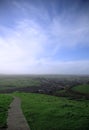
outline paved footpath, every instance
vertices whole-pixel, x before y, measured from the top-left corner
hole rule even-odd
[[[8,112],[8,116],[7,123],[8,127],[7,130],[30,130],[30,129],[24,116],[22,112],[21,106],[21,102],[20,98],[16,97],[14,97],[14,99],[11,104],[10,107],[9,111]]]

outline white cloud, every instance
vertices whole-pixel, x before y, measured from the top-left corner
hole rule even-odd
[[[46,40],[46,36],[44,34],[43,30],[33,21],[28,20],[24,20],[24,21],[19,22],[14,30],[13,29],[11,30],[7,28],[4,28],[4,30],[2,26],[2,31],[7,32],[7,34],[5,33],[4,37],[0,37],[0,71],[2,72],[3,70],[10,73],[16,71],[14,70],[19,70],[15,72],[17,73],[19,73],[21,72],[25,73],[26,69],[27,71],[26,67],[34,65],[36,61],[37,61],[41,54],[42,56],[44,52],[44,48]]]
[[[51,22],[50,20],[48,12],[44,10],[44,8],[39,9],[33,6],[34,5],[27,6],[27,4],[23,5],[25,6],[20,6],[17,2],[13,4],[18,7],[17,8],[21,9],[24,14],[26,13],[29,8],[30,10],[30,15],[33,11],[34,17],[37,16],[41,18],[42,20],[46,21],[46,26],[42,25],[42,21],[38,20],[38,22],[33,18],[27,15],[25,16],[28,18],[24,18],[18,21],[16,21],[16,24],[14,28],[11,28],[5,27],[1,25],[0,28],[3,35],[1,35],[0,40],[0,73],[63,73],[61,74],[67,73],[82,74],[89,73],[87,70],[89,70],[89,61],[84,60],[78,61],[68,61],[64,62],[59,59],[53,59],[52,57],[60,53],[58,53],[64,46],[67,47],[71,48],[82,45],[89,46],[89,28],[88,24],[89,18],[84,16],[83,15],[76,19],[75,22],[71,23],[70,21],[70,17],[67,13],[63,12],[60,16],[56,15],[54,15]],[[48,24],[47,26],[47,22],[48,20]],[[49,20],[50,21],[50,25],[49,22]]]

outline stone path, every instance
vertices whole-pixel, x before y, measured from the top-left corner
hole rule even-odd
[[[7,130],[30,130],[30,129],[24,116],[21,109],[21,101],[18,97],[14,97],[14,99],[10,106],[10,108],[8,112],[8,116],[7,123],[8,127]]]

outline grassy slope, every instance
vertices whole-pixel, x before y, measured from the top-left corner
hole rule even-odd
[[[72,90],[77,91],[83,93],[89,94],[89,85],[78,85],[80,86],[76,86],[72,88]]]
[[[69,100],[65,98],[61,98],[52,96],[37,94],[27,94],[24,93],[20,94],[15,94],[22,98],[22,108],[29,124],[31,128],[31,130],[85,130],[89,129],[89,102],[87,101],[75,101]]]
[[[5,127],[6,127],[7,119],[7,115],[9,106],[12,100],[12,97],[10,95],[0,94],[0,128]]]

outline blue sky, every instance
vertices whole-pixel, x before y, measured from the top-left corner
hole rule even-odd
[[[0,73],[9,74],[89,74],[89,1],[87,0],[0,0]]]

